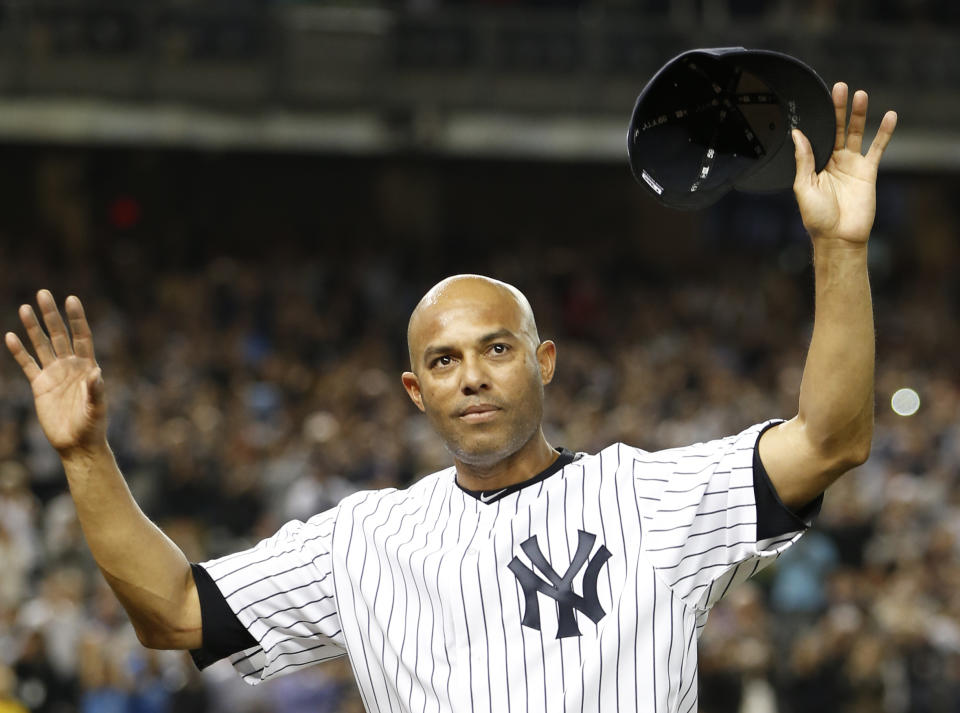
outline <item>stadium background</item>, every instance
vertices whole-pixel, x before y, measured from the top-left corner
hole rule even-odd
[[[717,437],[764,418],[792,415],[812,316],[810,252],[791,195],[730,196],[710,210],[687,215],[660,209],[633,183],[625,159],[623,133],[634,97],[657,66],[686,47],[737,45],[778,49],[804,58],[830,82],[843,79],[871,91],[873,125],[888,106],[899,110],[901,124],[882,167],[871,259],[878,327],[877,428],[871,460],[830,490],[819,525],[786,558],[716,608],[701,643],[703,713],[954,713],[960,710],[960,407],[957,245],[960,150],[960,7],[951,1],[726,0],[302,2],[4,1],[0,11],[0,328],[17,329],[16,308],[42,286],[85,299],[110,391],[112,444],[139,502],[196,561],[252,543],[291,517],[308,517],[356,489],[402,484],[449,461],[400,388],[408,313],[426,287],[452,271],[483,272],[514,282],[530,296],[543,334],[559,342],[559,377],[549,389],[546,429],[552,443],[589,451],[618,438],[651,449]],[[222,663],[200,676],[182,653],[143,651],[83,545],[56,457],[37,428],[27,387],[11,358],[0,361],[0,710],[100,713],[358,711],[348,665],[328,664],[250,690]],[[892,411],[892,395],[905,387],[919,394],[919,410],[907,417]]]

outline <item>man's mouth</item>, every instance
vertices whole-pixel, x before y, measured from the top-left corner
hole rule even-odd
[[[462,410],[459,415],[460,420],[470,423],[480,423],[493,419],[499,411],[500,407],[490,404],[474,404]]]

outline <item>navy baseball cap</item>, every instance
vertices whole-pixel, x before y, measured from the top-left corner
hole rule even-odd
[[[664,206],[682,209],[707,208],[732,189],[750,192],[772,192],[792,187],[795,173],[794,147],[789,131],[798,127],[812,143],[817,172],[823,169],[831,156],[835,138],[835,115],[830,91],[816,72],[798,59],[779,52],[738,48],[693,49],[676,56],[660,69],[641,92],[634,107],[627,139],[629,160],[634,177]]]

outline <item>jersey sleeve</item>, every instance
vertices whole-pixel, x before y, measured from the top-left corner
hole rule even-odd
[[[707,611],[733,586],[747,579],[772,562],[800,537],[819,508],[819,499],[798,516],[787,510],[777,498],[756,454],[757,443],[762,432],[778,421],[756,425],[734,436],[686,447],[639,455],[633,466],[635,484],[642,517],[642,548],[663,583],[690,607]]]
[[[230,662],[247,683],[255,684],[346,653],[334,589],[331,550],[337,508],[304,522],[293,521],[286,524],[274,535],[250,549],[199,564],[209,575],[238,621],[249,633],[255,645],[230,655]],[[204,643],[215,638],[204,620]]]

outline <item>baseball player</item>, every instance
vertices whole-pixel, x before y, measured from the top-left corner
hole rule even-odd
[[[557,352],[554,342],[540,340],[530,304],[516,288],[488,278],[465,274],[440,281],[419,302],[407,327],[411,369],[402,375],[403,388],[446,443],[455,464],[407,488],[360,492],[305,522],[293,521],[252,549],[193,565],[135,504],[107,444],[105,387],[81,302],[72,295],[65,303],[69,332],[49,291],[37,294],[45,331],[30,305],[19,312],[35,356],[10,332],[4,340],[32,386],[39,422],[62,460],[85,537],[102,572],[127,611],[140,639],[147,647],[189,649],[200,667],[226,656],[248,683],[267,680],[337,656],[349,656],[366,709],[372,712],[695,711],[697,706],[697,639],[713,603],[787,549],[811,522],[826,486],[869,454],[872,430],[874,343],[866,248],[874,216],[877,167],[897,121],[889,111],[865,155],[861,151],[868,96],[857,91],[847,124],[847,86],[832,89],[838,133],[827,169],[816,175],[809,141],[795,130],[796,196],[814,247],[817,314],[794,419],[756,424],[735,436],[655,453],[617,442],[595,454],[574,453],[547,443],[541,428],[544,389],[554,374]]]

